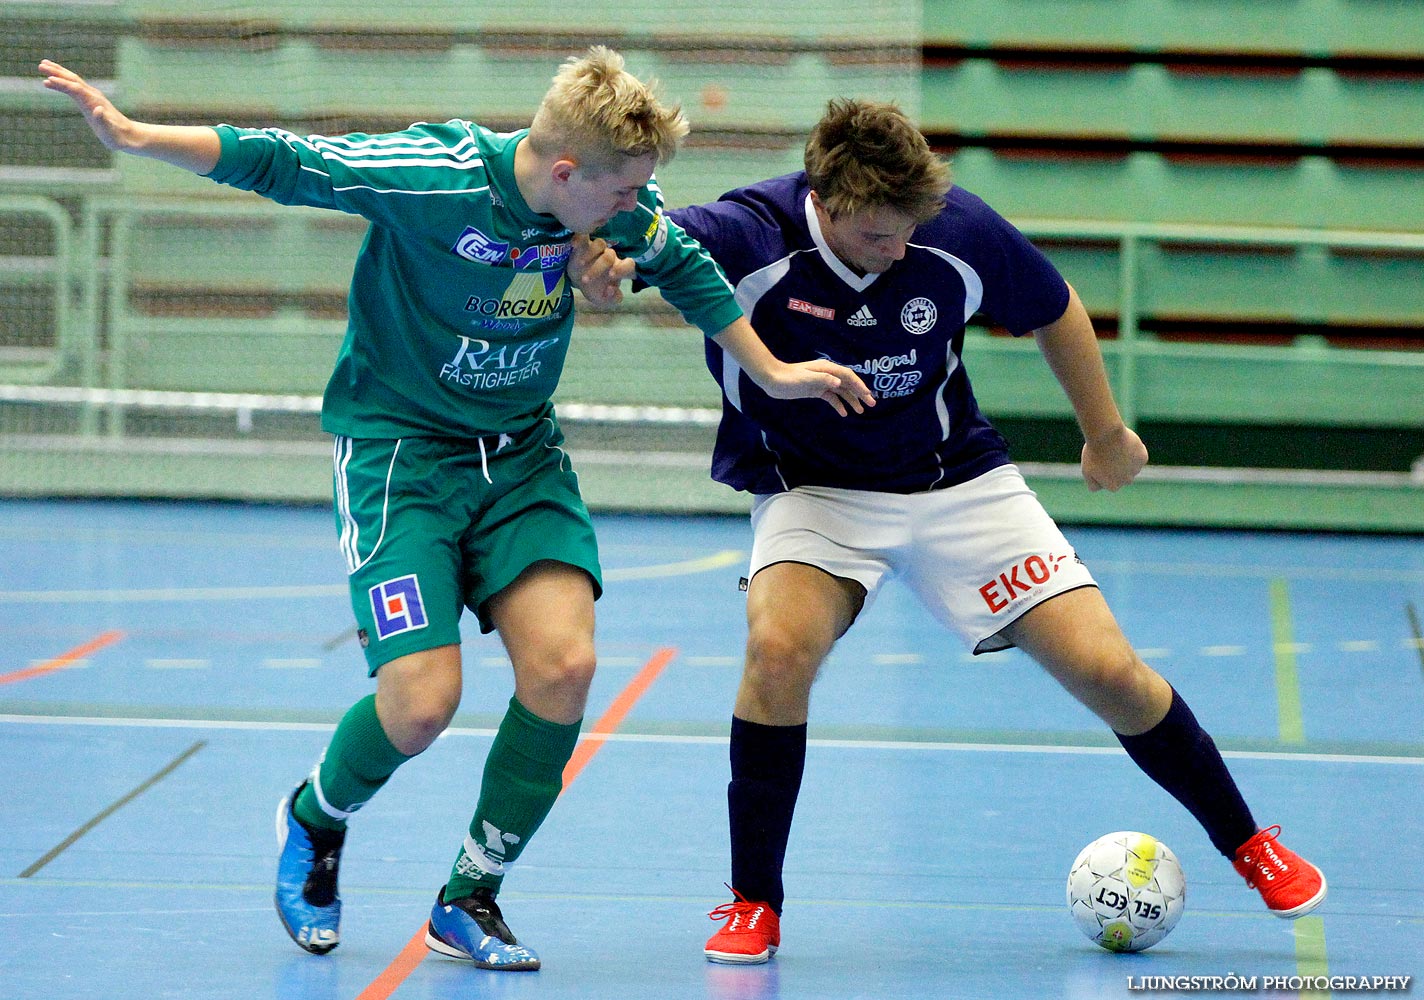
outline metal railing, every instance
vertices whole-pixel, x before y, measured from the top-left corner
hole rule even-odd
[[[1251,380],[1271,379],[1273,370],[1286,375],[1291,396],[1278,411],[1305,421],[1383,423],[1393,426],[1424,425],[1424,351],[1336,349],[1312,339],[1286,347],[1164,342],[1143,332],[1142,248],[1176,243],[1238,246],[1320,247],[1424,255],[1424,235],[1343,231],[1038,220],[1022,220],[1018,225],[1029,238],[1084,241],[1115,246],[1117,257],[1117,338],[1102,341],[1120,407],[1130,423],[1163,412],[1151,380],[1143,376],[1179,364],[1205,365],[1209,374],[1249,365]],[[67,211],[54,200],[35,196],[0,197],[0,212],[45,218],[54,232],[54,258],[36,267],[54,284],[55,347],[41,363],[0,365],[0,380],[12,386],[0,399],[63,402],[111,412],[110,429],[123,426],[119,415],[127,407],[246,411],[311,412],[318,397],[297,393],[215,393],[163,392],[129,384],[127,336],[146,321],[131,305],[133,241],[145,221],[184,218],[235,222],[270,221],[294,210],[259,202],[228,200],[117,199],[109,195],[84,198],[79,239]],[[998,365],[1015,366],[1041,381],[1048,376],[1031,343],[976,336],[969,350],[980,396],[994,395]],[[707,421],[711,414],[696,408],[626,406],[617,411],[594,398],[571,400],[564,407],[569,418]],[[1339,393],[1329,399],[1300,396],[1300,387],[1316,380],[1347,380],[1360,391]],[[1386,407],[1376,398],[1381,384],[1394,395]],[[1014,401],[1005,398],[995,412],[1014,412]],[[1050,412],[1067,413],[1066,404],[1050,402]],[[103,394],[75,395],[81,389],[107,390]],[[1209,401],[1197,416],[1211,420]],[[1359,414],[1335,412],[1353,405]]]

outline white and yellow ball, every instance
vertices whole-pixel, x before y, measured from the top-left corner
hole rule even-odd
[[[1144,833],[1122,831],[1103,836],[1084,848],[1072,865],[1067,883],[1067,901],[1071,912],[1082,932],[1099,946],[1114,952],[1141,951],[1159,942],[1177,925],[1185,905],[1185,877],[1176,857],[1166,845]]]

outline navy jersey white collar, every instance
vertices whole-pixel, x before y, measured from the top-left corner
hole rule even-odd
[[[804,203],[804,210],[810,235],[825,262],[838,277],[856,291],[863,291],[871,285],[880,274],[868,273],[864,275],[858,275],[841,261],[826,241],[810,194],[807,193]]]
[[[1005,442],[979,411],[961,356],[966,321],[978,311],[1018,336],[1060,318],[1069,301],[1066,283],[1041,253],[982,201],[959,188],[951,190],[941,215],[914,230],[904,257],[883,273],[858,277],[829,248],[816,218],[805,176],[799,172],[730,192],[716,202],[669,213],[721,263],[736,292],[736,299],[774,355],[791,362],[825,358],[855,369],[877,395],[877,405],[865,413],[841,418],[822,400],[771,400],[710,340],[706,360],[725,396],[713,460],[713,477],[738,489],[767,494],[806,484],[905,493],[945,487],[969,480],[1009,460]]]

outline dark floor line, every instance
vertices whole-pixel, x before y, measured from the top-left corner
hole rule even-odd
[[[1414,645],[1420,661],[1421,672],[1424,672],[1424,633],[1421,629],[1420,617],[1413,603],[1406,600],[1405,605],[1406,614],[1413,634]]]
[[[105,819],[158,783],[208,744],[206,740],[199,740],[164,767],[139,785],[86,822],[43,856],[20,873],[18,878],[27,878],[39,871],[80,839]]]
[[[357,638],[357,631],[353,628],[347,628],[326,641],[322,645],[322,649],[327,652],[333,651],[342,645],[349,641]]]

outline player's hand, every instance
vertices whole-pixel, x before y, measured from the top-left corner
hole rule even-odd
[[[875,405],[875,396],[855,372],[846,367],[824,359],[782,365],[762,387],[771,397],[780,399],[819,398],[831,405],[840,416],[846,416],[851,409],[858,414],[864,412],[865,407]]]
[[[1087,441],[1082,450],[1081,467],[1083,476],[1090,491],[1106,490],[1114,492],[1131,483],[1148,462],[1148,451],[1138,435],[1124,424],[1114,429]]]
[[[130,119],[119,111],[103,93],[88,83],[79,75],[57,63],[47,59],[39,63],[38,68],[44,76],[44,86],[48,89],[64,94],[71,98],[83,114],[92,131],[107,148],[119,152],[133,152],[138,140],[138,130]]]
[[[634,261],[619,257],[603,238],[590,239],[586,234],[575,234],[572,240],[572,249],[567,265],[567,274],[571,282],[577,287],[594,311],[611,311],[623,301],[622,281],[634,277],[635,267]]]

